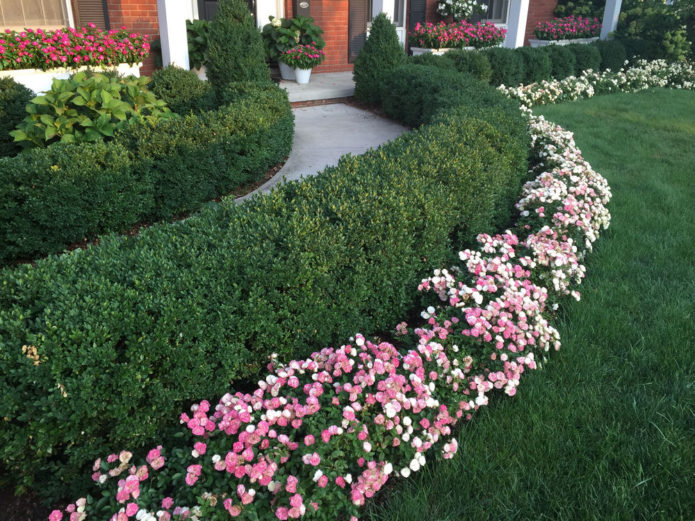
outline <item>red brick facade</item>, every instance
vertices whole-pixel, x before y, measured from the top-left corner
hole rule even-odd
[[[534,38],[534,30],[538,22],[542,22],[552,19],[554,10],[557,5],[557,0],[530,0],[526,29],[525,45],[528,45],[528,38]]]
[[[129,30],[150,35],[150,41],[154,40],[159,38],[159,26],[158,19],[157,0],[109,0],[107,3],[109,20],[111,28],[119,28],[123,25]],[[154,70],[154,61],[152,55],[145,60],[140,74],[149,75]]]
[[[349,0],[313,0],[311,7],[311,15],[317,25],[324,30],[323,37],[326,43],[325,51],[326,59],[322,64],[314,69],[316,73],[349,71],[353,69],[353,65],[348,62],[348,28]],[[285,18],[293,17],[292,0],[285,0]]]
[[[349,0],[312,0],[311,15],[324,32],[326,59],[323,64],[316,68],[314,72],[335,72],[352,70],[353,66],[348,63],[348,26]],[[150,35],[151,39],[159,38],[159,30],[157,6],[157,0],[108,0],[108,13],[111,27],[115,28],[124,26],[135,32],[140,32]],[[533,37],[533,31],[537,22],[551,19],[558,0],[530,0],[526,31],[526,45],[529,37]],[[438,0],[426,0],[427,9],[426,13],[427,21],[438,22],[441,18],[436,11]],[[150,74],[153,69],[153,60],[150,56],[141,69],[141,73]],[[292,8],[293,0],[285,0],[285,17],[289,18],[293,16]]]

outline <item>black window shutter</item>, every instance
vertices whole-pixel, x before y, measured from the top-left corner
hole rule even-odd
[[[367,24],[370,18],[370,0],[349,0],[348,39],[349,37],[348,48],[348,62],[352,64],[366,41],[366,32]]]

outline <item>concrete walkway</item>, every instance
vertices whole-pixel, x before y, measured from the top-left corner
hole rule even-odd
[[[289,158],[283,167],[276,175],[255,191],[235,200],[242,201],[256,193],[268,192],[271,188],[285,179],[289,181],[316,174],[327,166],[336,165],[340,157],[349,153],[355,155],[361,154],[397,137],[408,129],[369,112],[343,104],[330,104],[313,106],[294,109],[295,121],[295,131],[293,145]]]

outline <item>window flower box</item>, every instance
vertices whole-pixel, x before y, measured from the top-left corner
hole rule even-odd
[[[590,38],[581,38],[567,39],[551,40],[529,39],[529,43],[531,47],[542,47],[550,45],[566,45],[578,43],[583,44],[588,44],[597,41],[600,37],[592,37]]]
[[[124,63],[116,66],[85,66],[77,68],[57,68],[45,70],[35,69],[0,70],[0,77],[11,77],[17,82],[28,88],[37,94],[43,94],[50,89],[54,79],[66,79],[77,72],[85,70],[93,70],[97,72],[102,72],[115,69],[122,76],[132,75],[136,77],[140,77],[139,68],[142,64],[130,64]]]

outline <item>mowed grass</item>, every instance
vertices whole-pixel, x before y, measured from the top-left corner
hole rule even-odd
[[[610,205],[612,226],[595,245],[579,303],[567,303],[558,324],[564,345],[541,370],[526,375],[515,398],[502,397],[476,413],[472,421],[461,428],[459,453],[453,461],[432,463],[371,505],[368,516],[372,521],[507,520],[695,520],[695,92],[653,90],[635,94],[612,95],[535,110],[573,132],[586,159],[610,182],[614,196]]]

